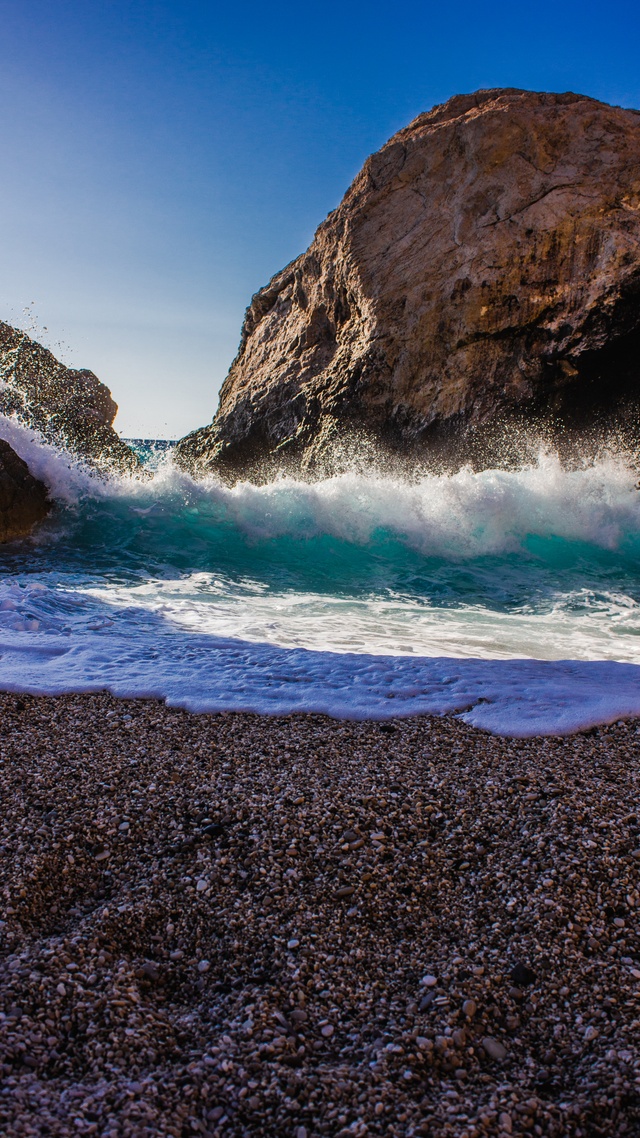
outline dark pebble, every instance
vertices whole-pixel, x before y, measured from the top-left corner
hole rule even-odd
[[[510,972],[510,977],[516,987],[520,988],[534,984],[536,979],[536,975],[529,967],[522,963],[517,962]]]

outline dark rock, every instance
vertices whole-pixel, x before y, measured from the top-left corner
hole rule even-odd
[[[485,1037],[482,1041],[482,1045],[484,1050],[489,1057],[497,1061],[501,1061],[506,1058],[507,1050],[501,1042],[492,1037]]]
[[[214,422],[182,440],[175,453],[180,463],[196,472],[216,470],[231,480],[242,474],[264,479],[279,467],[320,474],[385,455],[414,463],[425,460],[521,461],[524,442],[507,424],[545,424],[557,437],[587,428],[595,432],[638,411],[640,364],[640,114],[572,93],[554,94],[505,89],[458,96],[420,116],[368,159],[339,206],[318,229],[312,245],[254,296],[246,314],[238,354],[224,383]]]
[[[4,440],[0,439],[0,542],[10,541],[26,536],[37,522],[41,521],[48,513],[51,507],[46,487],[31,475],[26,464]]]
[[[521,988],[534,984],[536,979],[536,975],[529,967],[522,963],[518,962],[511,970],[510,977],[516,987]]]
[[[217,823],[211,823],[204,826],[202,830],[203,834],[209,837],[215,837],[222,833],[223,828],[221,824]]]
[[[160,975],[157,965],[147,960],[140,968],[137,973],[140,979],[156,982]]]

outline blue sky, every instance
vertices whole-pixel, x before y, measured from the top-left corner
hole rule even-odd
[[[125,435],[176,437],[212,418],[220,385],[237,348],[243,312],[253,292],[307,246],[317,225],[337,203],[366,157],[417,114],[456,93],[497,86],[579,91],[613,103],[640,107],[640,6],[635,3],[457,3],[275,3],[135,2],[81,0],[0,0],[0,97],[2,104],[0,203],[0,319],[42,330],[40,338],[71,364],[92,368],[110,387],[121,408],[116,425]]]

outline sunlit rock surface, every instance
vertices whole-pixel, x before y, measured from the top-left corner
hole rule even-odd
[[[458,96],[422,115],[368,159],[339,206],[319,228],[309,249],[254,296],[245,318],[239,351],[222,389],[219,408],[212,424],[186,437],[178,447],[177,459],[192,470],[255,475],[279,467],[315,472],[342,466],[366,439],[377,451],[419,459],[441,454],[481,452],[507,422],[547,422],[557,431],[599,427],[637,406],[640,350],[640,112],[608,106],[581,95],[537,93],[508,89]]]

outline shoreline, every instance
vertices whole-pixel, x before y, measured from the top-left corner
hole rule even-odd
[[[0,1125],[7,1133],[133,1135],[420,1135],[477,1138],[485,1134],[619,1135],[640,1126],[639,984],[640,980],[640,841],[637,809],[640,720],[628,720],[578,735],[516,739],[490,735],[455,718],[420,716],[383,722],[333,720],[320,715],[193,714],[150,700],[123,700],[104,693],[50,697],[2,693],[0,697],[0,774],[3,806],[0,1021],[5,1092],[0,1098]]]

